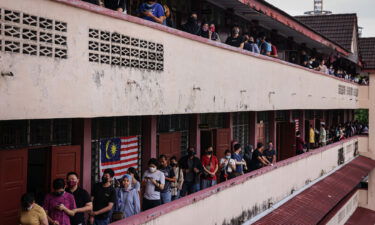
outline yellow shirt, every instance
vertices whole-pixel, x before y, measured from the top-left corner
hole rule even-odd
[[[46,214],[43,208],[38,205],[34,203],[34,205],[31,210],[27,211],[23,211],[23,209],[20,214],[20,223],[23,225],[39,225],[41,224],[40,221],[45,218],[46,218]]]
[[[310,128],[309,141],[309,143],[315,143],[315,132],[313,128]]]

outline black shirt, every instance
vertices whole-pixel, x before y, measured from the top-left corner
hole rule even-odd
[[[78,187],[76,191],[72,192],[71,192],[69,188],[66,189],[66,192],[73,194],[76,203],[76,207],[79,208],[85,207],[87,203],[91,202],[90,196],[89,195],[87,191],[79,187]],[[70,217],[71,225],[85,224],[85,220],[84,213],[76,213],[74,217]]]
[[[230,45],[234,47],[240,47],[240,46],[244,41],[242,37],[240,36],[239,36],[235,38],[234,38],[231,36],[227,38],[226,43],[226,44]]]
[[[117,10],[118,8],[122,8],[124,11],[125,7],[125,0],[104,0],[104,5],[105,7],[113,10]]]
[[[254,170],[258,169],[262,167],[262,165],[261,161],[257,158],[263,156],[261,152],[257,149],[255,149],[252,156],[252,160],[251,167],[252,165],[252,170]]]
[[[175,174],[173,168],[170,166],[166,166],[168,167],[158,169],[163,173],[164,173],[165,178],[171,178],[175,177]],[[166,192],[170,191],[171,187],[171,182],[166,180],[165,181],[164,189],[160,192],[162,193],[166,193]]]
[[[273,149],[269,150],[271,149],[266,149],[265,151],[264,149],[263,155],[267,158],[270,163],[272,163],[273,159],[273,157],[276,153],[277,152]]]
[[[92,195],[94,197],[93,206],[93,211],[97,211],[106,207],[107,207],[110,202],[115,203],[116,201],[116,195],[115,190],[112,186],[108,187],[103,187],[103,183],[96,183],[94,187]],[[95,216],[95,218],[100,219],[105,219],[109,217],[110,210],[108,212]]]
[[[83,0],[81,1],[87,2],[92,4],[99,5],[99,1],[98,3],[99,0]]]

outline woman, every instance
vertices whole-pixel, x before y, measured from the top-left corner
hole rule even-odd
[[[132,185],[132,176],[128,174],[125,174],[122,179],[121,186],[120,188],[116,188],[116,193],[117,199],[114,210],[113,217],[113,221],[122,220],[120,219],[126,218],[139,213],[140,211],[140,200],[139,195],[137,191]]]
[[[33,195],[31,194],[24,194],[21,198],[21,208],[20,217],[19,221],[21,225],[48,225],[47,215],[42,207],[35,203],[35,199]]]
[[[177,158],[174,156],[170,158],[170,164],[172,167],[174,171],[176,177],[176,181],[171,184],[172,190],[171,188],[172,196],[172,201],[177,199],[180,197],[180,193],[182,189],[182,187],[184,180],[183,172],[180,168],[178,164]]]
[[[234,172],[236,169],[236,164],[235,160],[231,158],[231,152],[228,148],[226,151],[225,149],[225,157],[220,159],[220,171],[221,171],[220,175],[221,181],[225,181],[234,177]]]
[[[131,184],[134,189],[136,189],[139,194],[140,194],[140,184],[139,180],[140,181],[137,171],[134,167],[130,167],[127,172],[128,172],[129,176],[130,174],[132,178],[132,180]]]
[[[202,24],[201,33],[200,31],[200,36],[207,38],[214,41],[220,41],[219,35],[215,32],[215,26],[214,24],[208,25],[210,24],[206,22]]]
[[[165,183],[165,177],[164,173],[157,169],[159,165],[159,163],[157,159],[153,158],[151,158],[148,163],[148,170],[145,171],[143,175],[142,187],[143,193],[144,191],[142,205],[143,211],[156,207],[160,205],[161,205],[161,196],[160,192],[164,189]]]
[[[251,168],[252,166],[251,171],[256,170],[264,166],[270,165],[271,164],[263,155],[263,153],[264,147],[262,143],[258,143],[257,146],[257,147],[254,151],[252,157]]]

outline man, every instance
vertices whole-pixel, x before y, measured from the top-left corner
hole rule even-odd
[[[319,140],[320,146],[326,146],[327,137],[326,128],[325,130],[325,125],[326,124],[322,123],[320,129],[320,133]]]
[[[104,7],[106,8],[120,12],[124,12],[125,8],[125,0],[104,0]]]
[[[268,148],[265,150],[264,150],[263,154],[266,158],[270,164],[275,164],[276,162],[276,150],[274,148],[272,141],[269,141],[268,144]]]
[[[169,164],[168,166],[168,159],[166,155],[160,155],[159,158],[160,168],[159,170],[163,173],[164,173],[165,178],[165,182],[164,189],[160,192],[161,198],[161,204],[165,204],[166,203],[171,202],[172,198],[171,187],[172,183],[176,182],[176,176],[173,169]]]
[[[228,37],[225,43],[229,45],[234,47],[238,47],[243,49],[244,47],[244,41],[243,37],[240,36],[240,28],[236,26],[232,28],[232,31],[231,36]]]
[[[200,36],[201,34],[201,30],[199,25],[198,24],[198,18],[196,13],[191,13],[191,14],[186,23],[182,25],[182,30],[186,32],[191,34]]]
[[[315,146],[315,131],[312,124],[310,124],[309,135],[309,149],[313,149]]]
[[[241,145],[239,144],[235,144],[234,147],[234,153],[232,155],[232,159],[234,159],[236,164],[235,176],[240,176],[240,175],[244,174],[244,167],[246,167],[246,163],[243,158],[241,154]]]
[[[66,177],[67,183],[67,187],[65,190],[69,193],[73,195],[75,200],[76,206],[77,208],[73,210],[76,214],[74,216],[70,218],[71,224],[72,225],[84,225],[85,223],[85,218],[84,213],[87,212],[91,212],[92,210],[92,203],[89,195],[87,191],[79,187],[79,178],[77,173],[73,172],[69,172]]]
[[[260,39],[260,44],[259,49],[260,47],[260,53],[263,55],[271,56],[272,49],[272,45],[268,42],[267,41],[267,40],[265,36],[262,36]]]
[[[102,178],[102,182],[95,184],[92,194],[93,210],[90,214],[91,218],[90,217],[91,222],[94,218],[94,225],[105,225],[109,224],[110,220],[110,213],[116,200],[116,195],[114,187],[112,185],[112,181],[115,174],[112,169],[105,169]]]
[[[156,4],[156,0],[147,0],[145,3],[141,4],[140,8],[141,16],[144,19],[149,21],[154,22],[161,24],[165,24],[165,19],[166,19],[163,6],[161,4],[157,3]]]
[[[71,225],[69,216],[74,216],[74,212],[73,210],[77,207],[74,200],[74,196],[66,192],[65,191],[65,183],[64,179],[58,178],[53,181],[53,192],[48,194],[47,195],[44,201],[44,208],[46,212],[49,224],[56,225]]]
[[[202,156],[202,160],[201,160],[203,168],[202,183],[202,190],[209,187],[213,186],[217,184],[217,179],[216,174],[219,168],[218,161],[217,157],[213,155],[213,149],[212,147],[208,147],[206,151],[204,156]]]
[[[195,157],[196,152],[195,152],[194,148],[189,148],[188,153],[188,155],[180,159],[179,163],[180,167],[183,171],[185,180],[181,191],[181,196],[185,196],[188,194],[194,193],[200,190],[200,175],[203,169],[200,161],[199,158]]]
[[[296,154],[299,155],[304,153],[304,147],[305,143],[303,139],[301,138],[300,131],[297,131],[296,134]]]

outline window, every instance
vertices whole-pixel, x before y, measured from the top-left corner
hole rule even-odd
[[[232,113],[233,123],[233,139],[237,141],[243,147],[249,145],[249,113],[247,112],[238,112],[236,113]]]

